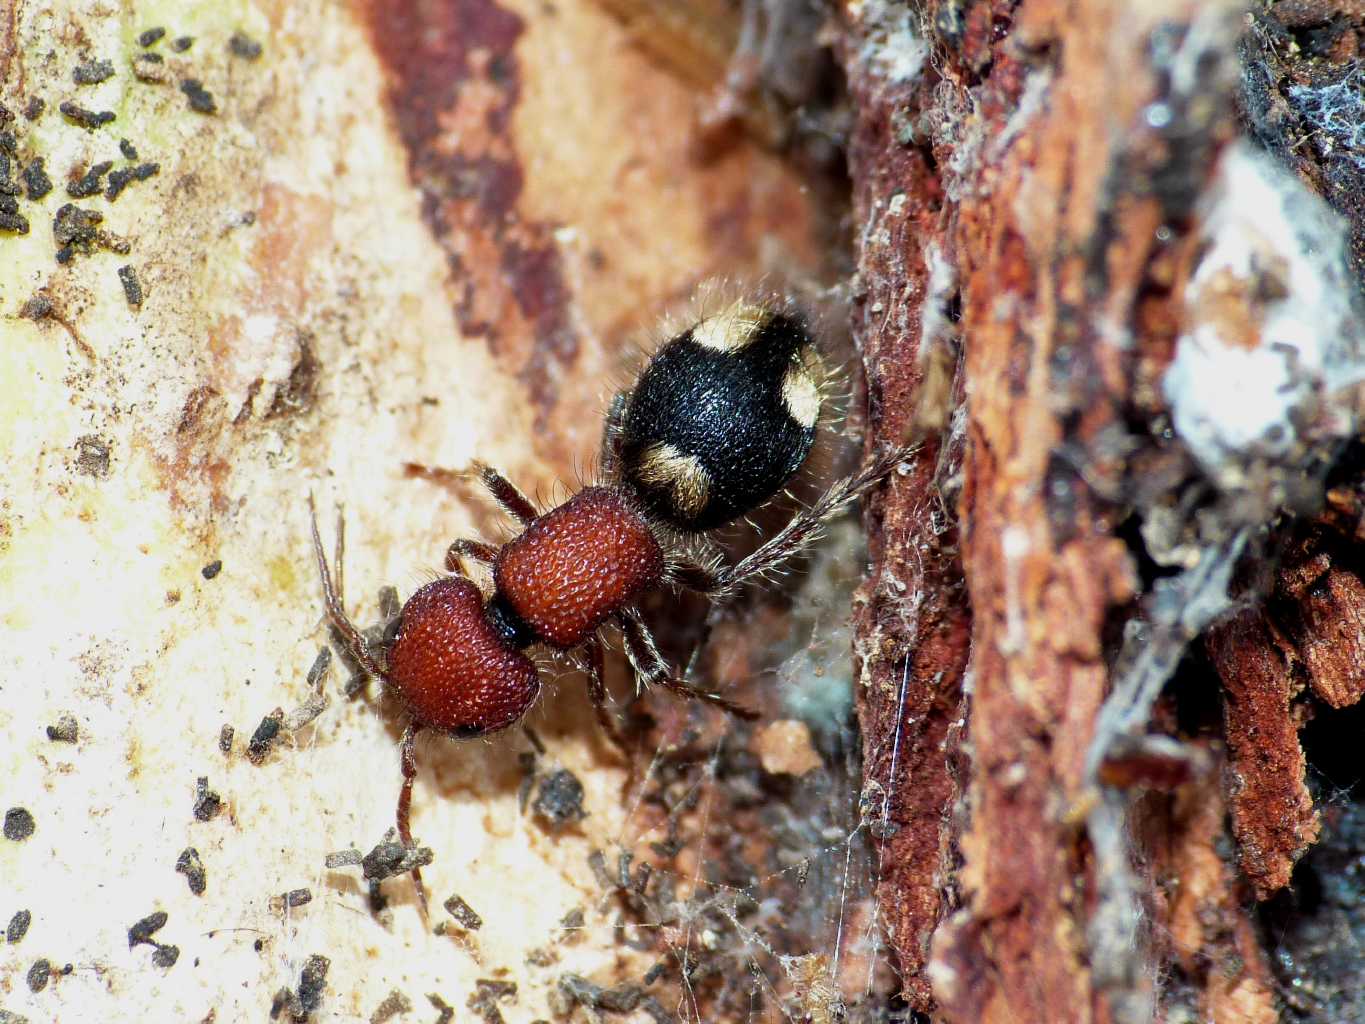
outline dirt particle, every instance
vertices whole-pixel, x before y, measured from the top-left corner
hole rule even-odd
[[[280,1019],[281,1015],[287,1013],[287,1019],[299,1024],[310,1019],[313,1013],[320,1007],[330,962],[326,956],[314,954],[308,958],[301,972],[297,990],[281,989],[273,998],[270,1013],[270,1020]]]
[[[89,255],[101,248],[124,254],[131,250],[128,243],[102,230],[99,226],[103,221],[103,215],[97,211],[83,209],[67,202],[57,210],[53,223],[53,236],[58,246],[56,257],[58,263],[65,264],[77,254]]]
[[[364,857],[358,850],[350,849],[327,854],[324,861],[326,869],[337,869],[343,867],[361,865]]]
[[[46,726],[46,733],[49,740],[56,742],[76,743],[78,738],[78,723],[75,717],[69,713],[60,715],[56,724]]]
[[[112,77],[115,72],[113,63],[109,60],[93,59],[77,65],[72,72],[72,79],[78,85],[88,85],[100,83]]]
[[[218,576],[222,568],[222,561],[216,559],[206,565],[201,569],[201,575],[206,580],[212,580]]]
[[[453,895],[442,904],[449,914],[464,928],[471,931],[476,931],[480,929],[483,923],[481,916],[459,895]]]
[[[121,154],[128,160],[137,160],[139,155],[137,150],[130,140],[124,138],[119,140],[119,146]]]
[[[111,111],[91,111],[71,101],[64,101],[59,104],[59,111],[72,122],[77,125],[91,131],[115,120],[117,116]]]
[[[75,468],[78,473],[96,478],[105,478],[110,474],[111,454],[111,445],[105,440],[94,433],[80,436],[75,443],[76,455]],[[37,297],[30,302],[38,302]],[[50,303],[47,313],[51,311]],[[40,319],[35,315],[32,319]]]
[[[144,47],[150,47],[164,37],[166,33],[165,28],[158,26],[146,30],[140,33],[137,40],[140,46]]]
[[[229,724],[224,724],[220,730],[218,742],[219,750],[224,754],[230,754],[232,749],[235,735],[235,730],[233,726]]]
[[[91,166],[83,176],[68,182],[66,189],[68,195],[74,198],[85,198],[99,193],[103,188],[102,178],[113,166],[112,161],[101,161]]]
[[[27,973],[26,982],[30,990],[35,993],[40,992],[46,987],[51,975],[51,963],[44,958],[34,962]]]
[[[247,753],[248,760],[257,765],[263,762],[274,744],[281,730],[284,714],[282,709],[277,708],[268,715],[264,717],[254,732],[248,744]]]
[[[370,1024],[383,1024],[399,1014],[409,1012],[412,1008],[412,1003],[407,997],[397,990],[392,990],[379,1005],[369,1018]]]
[[[33,835],[35,828],[35,821],[32,815],[25,807],[12,807],[6,811],[3,826],[3,833],[6,838],[12,841],[19,842],[26,840]]]
[[[434,853],[429,847],[407,847],[391,838],[392,830],[390,836],[375,846],[362,860],[363,876],[368,880],[377,882],[388,878],[407,873],[415,869],[429,865],[434,859]]]
[[[167,923],[168,917],[166,911],[156,911],[140,920],[128,929],[127,935],[129,948],[133,948],[140,944],[154,944],[152,936]]]
[[[26,217],[16,212],[0,209],[0,231],[18,234],[27,234],[30,229],[30,224]]]
[[[138,80],[150,84],[159,84],[168,81],[168,74],[164,66],[164,59],[159,53],[141,53],[134,57],[132,63],[133,71]]]
[[[24,117],[31,122],[35,121],[41,116],[45,109],[46,105],[44,100],[36,96],[32,96],[29,100],[24,110]]]
[[[122,265],[116,271],[128,306],[134,310],[139,309],[143,301],[144,293],[135,269],[132,265]]]
[[[504,1002],[516,1003],[518,989],[515,983],[489,979],[477,979],[475,993],[471,995],[466,1004],[471,1010],[480,1015],[485,1024],[502,1024],[504,1019],[497,1004]]]
[[[152,162],[145,162],[132,167],[119,169],[109,174],[108,183],[105,193],[105,198],[111,202],[117,199],[128,185],[135,181],[144,181],[160,172],[160,163]]]
[[[298,354],[287,380],[276,393],[265,418],[273,418],[303,413],[309,410],[315,402],[321,364],[315,355],[310,337],[301,334],[298,338]]]
[[[31,911],[24,909],[16,912],[10,920],[6,929],[5,936],[7,943],[17,943],[23,939],[31,923]]]
[[[170,47],[177,53],[182,53],[190,49],[194,42],[194,38],[190,36],[180,36],[173,40]]]
[[[427,994],[427,998],[434,1008],[438,1011],[439,1015],[434,1024],[450,1024],[454,1016],[454,1009],[450,1004],[446,1003],[442,997],[435,993]]]
[[[202,896],[206,890],[206,872],[199,853],[195,847],[187,847],[178,857],[175,867],[176,872],[185,874],[190,891],[197,896]]]
[[[153,964],[164,969],[173,966],[178,960],[180,953],[179,949],[176,945],[162,944],[157,945],[151,957]]]
[[[190,108],[196,112],[208,115],[217,114],[217,106],[213,95],[205,88],[200,80],[192,78],[181,79],[180,90],[188,99]]]
[[[196,798],[193,808],[194,817],[199,821],[207,822],[217,815],[221,808],[221,798],[219,794],[208,787],[208,777],[198,777],[196,784]]]
[[[27,197],[30,201],[40,200],[52,191],[54,184],[46,172],[44,158],[40,156],[32,159],[24,167],[20,173],[26,187]]]
[[[235,56],[250,61],[256,61],[262,54],[262,45],[258,42],[239,32],[233,34],[229,40],[228,45],[229,51]]]
[[[582,806],[584,791],[582,785],[575,775],[566,769],[559,769],[546,776],[540,783],[532,807],[535,812],[555,827],[583,819],[587,815]]]

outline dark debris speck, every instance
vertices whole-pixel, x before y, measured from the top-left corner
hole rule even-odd
[[[358,850],[350,849],[326,854],[324,864],[327,869],[336,869],[344,867],[361,865],[363,861],[363,856]]]
[[[3,834],[7,839],[17,842],[26,840],[34,834],[35,828],[35,821],[32,814],[24,807],[12,807],[6,811],[3,826]]]
[[[194,44],[194,38],[190,36],[181,36],[174,39],[171,44],[171,48],[178,53],[187,51]]]
[[[203,822],[207,822],[217,815],[221,808],[221,798],[219,794],[208,787],[208,777],[198,777],[196,783],[196,798],[193,807],[193,814],[196,819]]]
[[[370,1016],[368,1024],[384,1024],[396,1016],[411,1011],[412,1003],[404,994],[395,989],[390,992]]]
[[[165,28],[158,26],[146,30],[140,33],[138,37],[138,44],[143,47],[148,47],[154,44],[164,37],[166,33]]]
[[[57,210],[53,223],[53,235],[58,247],[56,258],[59,263],[68,263],[75,254],[91,255],[98,247],[125,254],[131,250],[129,244],[109,234],[99,227],[103,220],[103,215],[99,211],[82,209],[68,202]]]
[[[217,559],[205,565],[201,570],[202,577],[206,580],[213,580],[220,572],[222,568],[222,561]]]
[[[139,155],[137,149],[130,140],[124,138],[119,141],[120,151],[124,158],[130,160],[137,160]]]
[[[378,844],[362,859],[363,876],[368,880],[379,881],[412,871],[413,869],[429,865],[434,859],[433,850],[425,847],[406,847],[401,843],[391,839],[386,839]]]
[[[233,34],[229,40],[228,45],[229,50],[233,55],[246,60],[255,61],[262,55],[262,45],[258,42],[239,32]]]
[[[254,764],[259,765],[263,762],[276,741],[281,731],[284,715],[283,710],[278,708],[264,717],[254,732],[248,744],[247,757]]]
[[[116,272],[123,290],[127,304],[130,308],[137,309],[141,306],[144,296],[143,290],[135,269],[132,265],[123,265],[118,268]]]
[[[37,120],[43,113],[46,107],[45,101],[39,97],[33,96],[29,100],[24,110],[24,117],[31,122]]]
[[[26,217],[16,212],[8,212],[0,209],[0,231],[24,235],[30,231],[30,224]]]
[[[132,167],[122,168],[109,174],[108,185],[105,194],[106,200],[115,201],[128,185],[135,181],[144,181],[160,172],[160,163],[152,162],[144,162]]]
[[[269,1019],[286,1019],[298,1024],[308,1021],[321,1004],[330,963],[327,957],[315,954],[308,958],[301,972],[297,990],[281,989],[273,998]]]
[[[187,97],[191,109],[197,112],[210,115],[217,113],[217,105],[212,93],[205,89],[200,79],[187,78],[180,81],[180,91]]]
[[[32,916],[30,910],[24,909],[16,912],[10,920],[5,932],[5,938],[8,943],[17,943],[23,939],[30,925]]]
[[[218,744],[219,750],[225,754],[230,754],[232,749],[235,735],[235,730],[233,726],[229,724],[224,724],[220,729]]]
[[[151,958],[154,965],[163,968],[169,968],[177,962],[181,951],[177,946],[168,944],[161,944],[156,946]]]
[[[282,896],[283,905],[290,908],[296,908],[307,904],[311,902],[313,897],[310,888],[299,888],[301,889],[290,890]]]
[[[471,931],[477,931],[482,927],[483,921],[480,915],[459,895],[453,895],[442,904],[447,912],[462,926]]]
[[[41,958],[33,963],[26,975],[26,982],[30,990],[35,993],[42,991],[47,985],[51,975],[51,964],[47,959]]]
[[[535,812],[556,827],[584,818],[586,814],[582,806],[584,791],[582,785],[575,775],[566,769],[559,769],[549,774],[540,782],[532,806]]]
[[[106,440],[95,434],[87,434],[78,438],[74,445],[76,452],[75,468],[78,473],[97,478],[103,478],[109,476],[111,460],[111,446]],[[30,301],[34,303],[41,301],[46,302],[48,308],[41,316],[47,316],[51,311],[51,302],[44,296],[39,296]],[[36,310],[30,316],[34,319],[41,319]]]
[[[516,1003],[518,989],[515,983],[489,979],[476,979],[476,990],[468,999],[466,1005],[473,1011],[487,1024],[503,1024],[504,1020],[498,1004],[504,1002]]]
[[[97,84],[111,78],[115,72],[113,63],[109,60],[93,59],[77,65],[72,72],[72,79],[76,84],[81,85]]]
[[[109,172],[113,165],[112,161],[101,161],[91,166],[84,175],[77,179],[68,182],[66,189],[68,195],[74,198],[84,198],[100,193],[103,188],[102,180],[105,174]]]
[[[78,722],[74,716],[68,713],[60,715],[56,724],[46,726],[46,733],[49,740],[56,742],[76,743],[78,738],[79,730]]]
[[[199,853],[194,847],[187,847],[178,857],[175,867],[176,871],[185,875],[191,892],[197,896],[202,896],[206,890],[206,872]]]
[[[117,116],[111,111],[92,111],[82,107],[71,101],[64,101],[59,104],[60,112],[74,123],[91,131],[115,120]]]
[[[450,1024],[454,1016],[454,1009],[450,1004],[446,1003],[442,997],[435,993],[429,993],[427,998],[434,1008],[438,1011],[439,1015],[434,1024]]]
[[[40,200],[52,191],[53,183],[45,169],[45,162],[43,157],[39,156],[34,158],[25,165],[21,173],[27,192],[27,198],[31,201]]]
[[[166,911],[157,911],[138,921],[128,929],[127,936],[130,949],[140,944],[153,944],[152,936],[167,923],[168,917]]]

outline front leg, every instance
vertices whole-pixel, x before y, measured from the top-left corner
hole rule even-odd
[[[514,484],[496,470],[486,464],[474,463],[481,482],[501,508],[520,522],[522,526],[527,526],[539,516],[535,507]]]
[[[757,712],[735,703],[717,694],[694,689],[675,677],[672,669],[663,657],[651,632],[636,609],[630,608],[622,612],[619,617],[626,654],[636,674],[638,687],[660,686],[681,697],[707,702],[737,717],[749,720],[759,718]]]
[[[484,564],[493,565],[497,556],[497,548],[479,541],[467,539],[458,539],[449,546],[445,560],[445,567],[448,572],[464,575],[461,561],[466,558]]]

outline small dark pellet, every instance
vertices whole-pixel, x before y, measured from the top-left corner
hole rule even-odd
[[[208,777],[199,777],[196,782],[196,798],[193,808],[194,818],[205,823],[215,817],[221,808],[221,798],[219,794],[208,787]]]
[[[28,839],[35,832],[35,821],[32,815],[27,809],[20,807],[14,807],[7,810],[4,817],[3,834],[7,839],[18,842]]]
[[[310,1014],[316,1010],[320,1004],[330,963],[327,957],[315,954],[309,957],[302,970],[298,990],[298,998],[306,1012]]]
[[[554,826],[560,826],[568,822],[579,820],[586,816],[582,806],[584,791],[582,785],[573,773],[564,768],[550,774],[540,782],[532,807],[534,811]]]
[[[212,580],[219,574],[222,568],[222,564],[221,560],[215,560],[205,565],[201,570],[201,575],[206,580]]]
[[[233,55],[246,60],[253,61],[257,60],[263,51],[260,43],[240,33],[234,33],[228,42],[229,50]]]
[[[361,865],[363,861],[363,855],[357,850],[351,849],[328,854],[325,858],[325,867],[329,869],[336,869],[344,867]]]
[[[480,929],[483,923],[481,916],[459,895],[453,895],[442,905],[460,925],[471,931],[476,931]]]
[[[262,763],[273,745],[281,730],[283,718],[283,711],[278,709],[269,715],[263,718],[250,739],[247,750],[247,757],[254,764]]]
[[[23,939],[31,923],[31,912],[25,909],[16,912],[10,920],[6,930],[5,936],[8,943],[17,943]]]
[[[180,84],[180,90],[187,97],[191,109],[197,112],[205,114],[217,114],[216,102],[212,94],[204,88],[200,80],[188,78],[182,80]]]
[[[120,151],[124,158],[130,160],[137,160],[139,155],[137,149],[127,138],[120,140],[119,145]]]
[[[167,923],[168,917],[166,911],[157,911],[140,920],[128,929],[128,941],[130,949],[140,944],[152,942],[151,936]]]
[[[50,177],[46,174],[43,157],[35,157],[21,170],[21,176],[25,184],[27,192],[27,198],[31,201],[39,200],[52,191],[53,185]]]
[[[138,44],[144,47],[148,47],[156,43],[165,36],[166,32],[165,28],[159,26],[144,31],[138,35]]]
[[[77,65],[73,70],[72,75],[73,81],[79,85],[97,84],[106,80],[114,75],[114,67],[111,61],[105,60],[90,60]]]
[[[27,973],[26,982],[31,991],[36,993],[41,991],[47,986],[51,973],[51,965],[47,959],[39,959],[32,965]]]
[[[312,898],[311,890],[307,888],[302,888],[287,892],[283,898],[285,905],[291,908],[302,906],[311,902]]]
[[[199,852],[193,847],[187,847],[180,855],[175,866],[176,871],[185,875],[191,892],[197,896],[202,896],[206,890],[206,874]]]
[[[174,945],[164,944],[157,945],[151,959],[156,966],[166,968],[173,966],[177,961],[180,954],[179,948]]]
[[[170,47],[176,52],[184,52],[192,46],[194,41],[193,37],[187,36],[181,36],[173,40]]]
[[[226,724],[221,727],[219,736],[218,745],[221,752],[225,754],[230,754],[232,749],[235,733],[235,729],[231,724]]]
[[[60,112],[77,125],[91,131],[116,119],[116,115],[111,111],[90,111],[70,101],[64,101],[58,105]]]
[[[134,267],[130,265],[122,265],[117,270],[117,275],[124,293],[126,302],[130,308],[136,309],[140,308],[144,297],[144,293]]]
[[[77,743],[79,729],[77,721],[73,715],[63,714],[59,718],[56,724],[47,726],[46,731],[49,740],[56,742]]]
[[[81,178],[68,183],[66,190],[69,195],[74,198],[83,198],[98,194],[103,188],[102,177],[112,169],[112,161],[102,161],[91,166]]]
[[[46,105],[44,100],[39,97],[35,96],[30,98],[24,110],[24,117],[31,122],[36,120],[41,116],[45,109]]]

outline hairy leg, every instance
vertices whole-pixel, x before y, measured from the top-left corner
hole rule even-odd
[[[372,655],[364,638],[345,613],[341,595],[342,569],[344,553],[344,513],[339,509],[338,517],[336,557],[337,569],[335,586],[323,549],[318,529],[315,503],[311,493],[308,498],[312,543],[321,579],[327,616],[331,624],[340,636],[348,653],[367,673],[381,679],[385,679],[385,674]]]
[[[412,791],[417,772],[415,749],[415,740],[422,727],[410,722],[405,730],[401,745],[401,768],[403,780],[396,809],[396,821],[399,839],[409,849],[414,846],[410,828],[410,812]],[[419,868],[414,868],[411,873],[423,917],[428,916],[428,900]]]
[[[626,654],[642,687],[660,686],[681,697],[704,701],[740,718],[752,720],[758,717],[756,712],[716,694],[692,688],[676,677],[672,669],[659,651],[651,632],[635,609],[627,609],[619,615]]]

